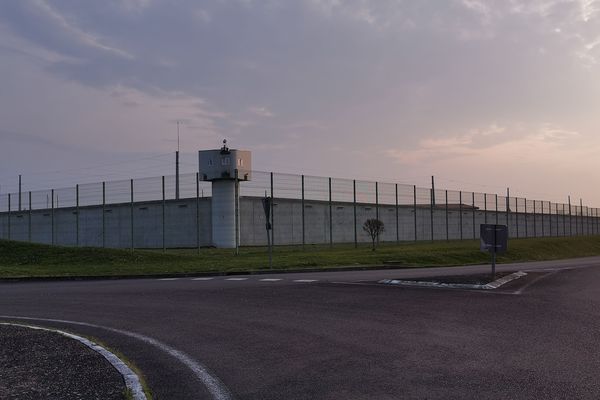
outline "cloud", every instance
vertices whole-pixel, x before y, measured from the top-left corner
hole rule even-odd
[[[502,126],[494,123],[482,128],[472,129],[466,133],[453,136],[443,136],[439,138],[426,138],[421,140],[414,149],[387,149],[385,153],[399,164],[416,166],[420,164],[460,159],[467,160],[475,165],[479,162],[496,163],[527,160],[541,162],[553,162],[556,166],[557,160],[570,160],[573,154],[573,148],[564,145],[580,136],[579,132],[564,129],[552,124],[543,124],[537,127],[524,124],[513,124],[509,126]],[[600,142],[593,145],[600,149]]]
[[[82,44],[104,51],[108,52],[127,59],[134,59],[133,55],[121,49],[107,45],[101,42],[101,40],[93,35],[82,30],[74,24],[70,22],[60,13],[52,7],[44,0],[35,0],[34,4],[42,11],[57,25]]]
[[[581,19],[585,22],[592,20],[598,13],[600,9],[600,3],[596,0],[578,0],[581,8]]]
[[[270,118],[274,117],[274,115],[272,111],[265,107],[261,107],[253,106],[248,108],[248,111],[252,114],[261,117],[266,118]]]
[[[461,174],[475,175],[488,167],[468,166],[472,162],[500,161],[558,163],[540,154],[526,155],[525,147],[566,159],[576,157],[567,168],[583,167],[585,149],[596,149],[597,106],[600,99],[599,62],[600,17],[597,2],[573,0],[433,0],[411,1],[385,0],[205,0],[200,3],[195,0],[111,0],[92,2],[65,0],[0,0],[0,114],[5,130],[30,132],[60,142],[75,142],[108,151],[117,147],[130,151],[170,151],[176,120],[182,121],[182,142],[194,148],[215,147],[223,136],[233,139],[235,145],[257,149],[255,160],[263,160],[263,168],[291,165],[336,175],[398,176],[396,160],[410,166],[400,173],[429,175],[432,168],[447,170],[462,164]],[[388,148],[395,150],[371,163],[368,159]],[[361,162],[350,162],[341,154],[362,155]],[[294,151],[279,152],[267,151],[270,144]],[[339,154],[329,150],[343,147]]]

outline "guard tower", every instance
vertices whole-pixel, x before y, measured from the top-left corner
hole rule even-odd
[[[223,145],[221,149],[199,151],[199,179],[212,182],[212,239],[213,245],[219,248],[237,248],[239,244],[239,182],[251,180],[251,152],[247,151],[227,148],[227,141],[223,139]]]

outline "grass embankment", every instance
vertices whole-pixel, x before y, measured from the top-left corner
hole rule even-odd
[[[242,248],[237,257],[232,250],[218,249],[202,249],[199,255],[193,250],[170,250],[166,254],[153,250],[137,250],[132,253],[126,250],[87,248],[74,248],[42,245],[0,240],[0,278],[67,276],[103,276],[171,274],[265,270],[268,265],[267,251],[265,247]],[[383,244],[373,253],[366,244],[355,249],[353,245],[317,246],[284,246],[274,248],[273,263],[275,269],[294,269],[336,266],[376,265],[391,261],[408,266],[446,266],[476,264],[489,262],[489,255],[479,251],[479,241],[447,241],[394,244]],[[600,236],[567,238],[512,239],[509,244],[509,251],[498,259],[499,263],[549,260],[600,255]]]

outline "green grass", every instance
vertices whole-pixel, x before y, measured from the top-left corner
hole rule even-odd
[[[174,274],[212,272],[253,271],[267,269],[268,261],[266,247],[241,248],[239,256],[229,249],[202,249],[199,255],[193,250],[170,250],[165,254],[155,250],[137,250],[132,253],[126,250],[90,248],[76,248],[42,245],[0,240],[0,278],[66,276],[100,276]],[[275,247],[273,256],[274,268],[279,270],[338,266],[378,265],[390,261],[409,266],[447,266],[489,263],[489,255],[479,251],[479,241],[447,241],[394,244],[382,244],[374,253],[367,244],[355,249],[353,245],[317,246],[287,246]],[[498,259],[499,263],[559,259],[600,255],[600,236],[587,236],[583,237],[561,238],[512,239],[509,244],[509,252]]]

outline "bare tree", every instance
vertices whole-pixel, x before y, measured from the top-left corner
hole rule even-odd
[[[363,230],[368,233],[372,240],[372,251],[375,251],[376,247],[376,242],[380,234],[384,232],[385,228],[384,229],[384,224],[381,220],[377,219],[367,219],[363,225]]]

